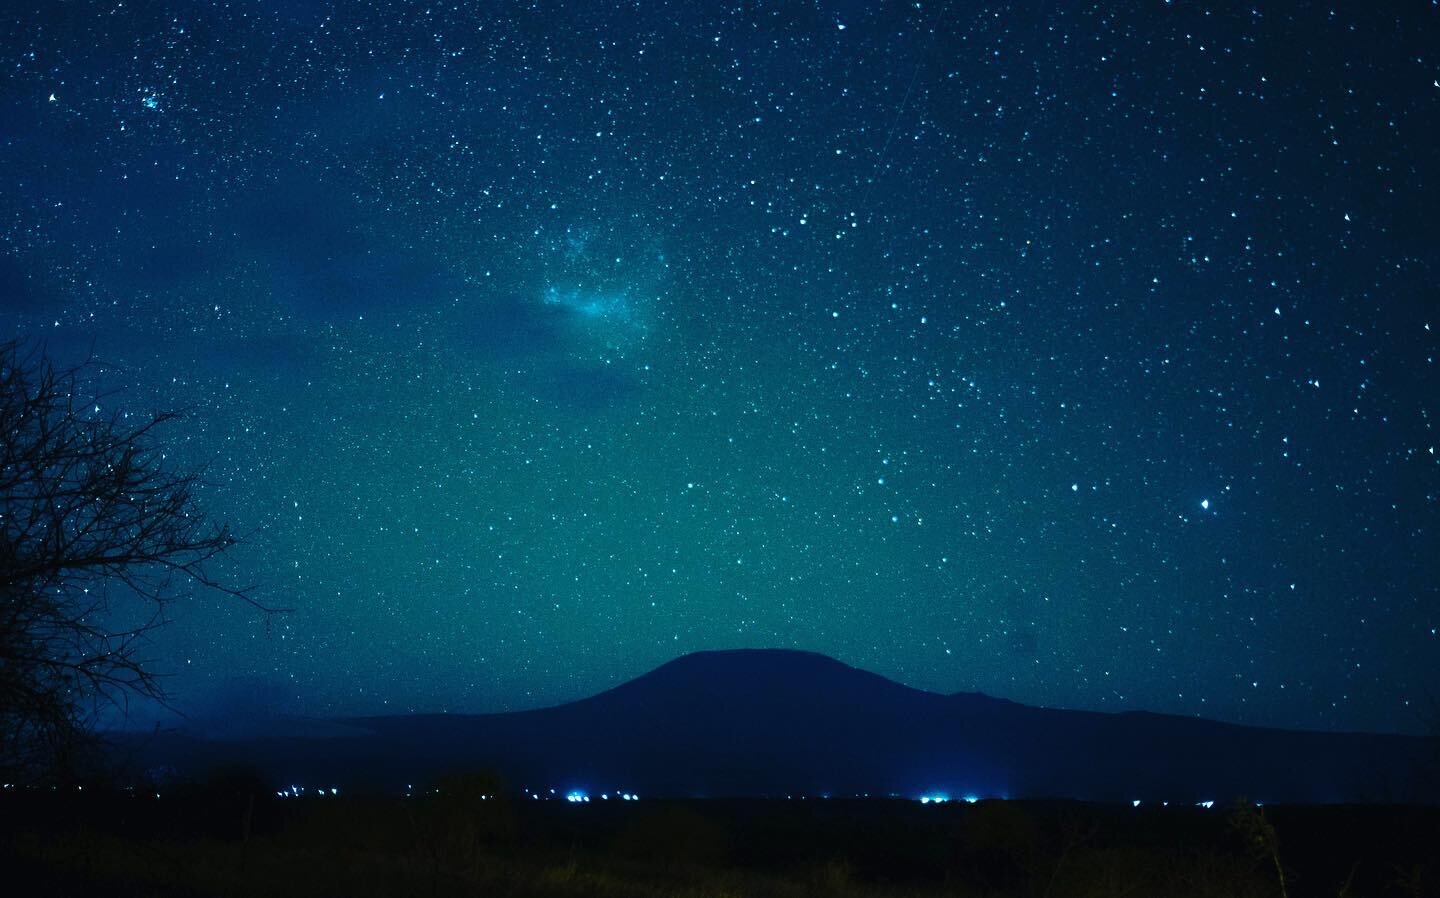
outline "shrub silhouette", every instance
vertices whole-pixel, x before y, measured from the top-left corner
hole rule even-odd
[[[1262,807],[1242,799],[1237,801],[1230,814],[1228,821],[1233,830],[1240,835],[1247,848],[1255,858],[1264,862],[1273,868],[1282,898],[1288,898],[1287,878],[1286,869],[1280,858],[1278,837],[1274,827],[1266,818]]]

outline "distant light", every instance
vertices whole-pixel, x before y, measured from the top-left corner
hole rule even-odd
[[[1141,806],[1141,800],[1132,800],[1132,807],[1137,808]]]
[[[1197,807],[1198,806],[1205,809],[1209,809],[1213,808],[1214,804],[1214,800],[1206,800],[1197,803]]]
[[[919,800],[922,804],[937,803],[943,803],[949,800],[949,796],[942,793],[921,796]]]
[[[1208,510],[1210,507],[1210,501],[1207,499],[1202,499],[1201,506],[1202,510]]]
[[[967,803],[973,804],[978,802],[979,800],[978,796],[972,795],[966,795],[963,800]]]

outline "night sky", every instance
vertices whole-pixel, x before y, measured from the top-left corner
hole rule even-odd
[[[931,691],[975,690],[1028,703],[1105,710],[1144,709],[1290,727],[1418,731],[1426,694],[1440,689],[1440,11],[1435,4],[1269,5],[874,2],[589,3],[27,2],[0,12],[0,332],[42,342],[58,360],[100,357],[125,409],[194,408],[166,433],[177,466],[209,465],[203,504],[250,536],[219,571],[289,613],[267,627],[249,608],[213,595],[179,605],[149,650],[180,707],[196,712],[338,714],[519,709],[589,695],[691,650],[802,647]]]

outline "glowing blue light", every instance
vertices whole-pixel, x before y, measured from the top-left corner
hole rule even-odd
[[[1132,807],[1137,808],[1141,806],[1141,800],[1132,800]]]
[[[973,804],[979,802],[979,797],[974,795],[966,795],[963,800],[967,803]]]
[[[567,793],[565,797],[567,801],[574,803],[585,802],[589,801],[588,795],[582,791],[576,790]]]
[[[941,793],[937,793],[923,796],[919,799],[922,804],[937,803],[943,803],[949,800],[949,795]]]
[[[1214,800],[1206,800],[1197,803],[1197,807],[1198,806],[1205,809],[1209,809],[1213,808],[1214,804]]]

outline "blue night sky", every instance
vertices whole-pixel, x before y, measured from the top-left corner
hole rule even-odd
[[[72,362],[94,348],[126,409],[193,408],[167,435],[178,466],[208,465],[204,506],[250,536],[220,571],[290,613],[268,627],[242,604],[203,594],[178,606],[149,649],[179,706],[201,713],[255,709],[315,715],[516,709],[585,696],[691,650],[768,646],[812,649],[927,690],[978,690],[1027,703],[1103,710],[1146,709],[1293,728],[1417,730],[1427,693],[1440,691],[1440,10],[1430,2],[1362,6],[905,2],[388,3],[28,1],[0,14],[0,328]]]

